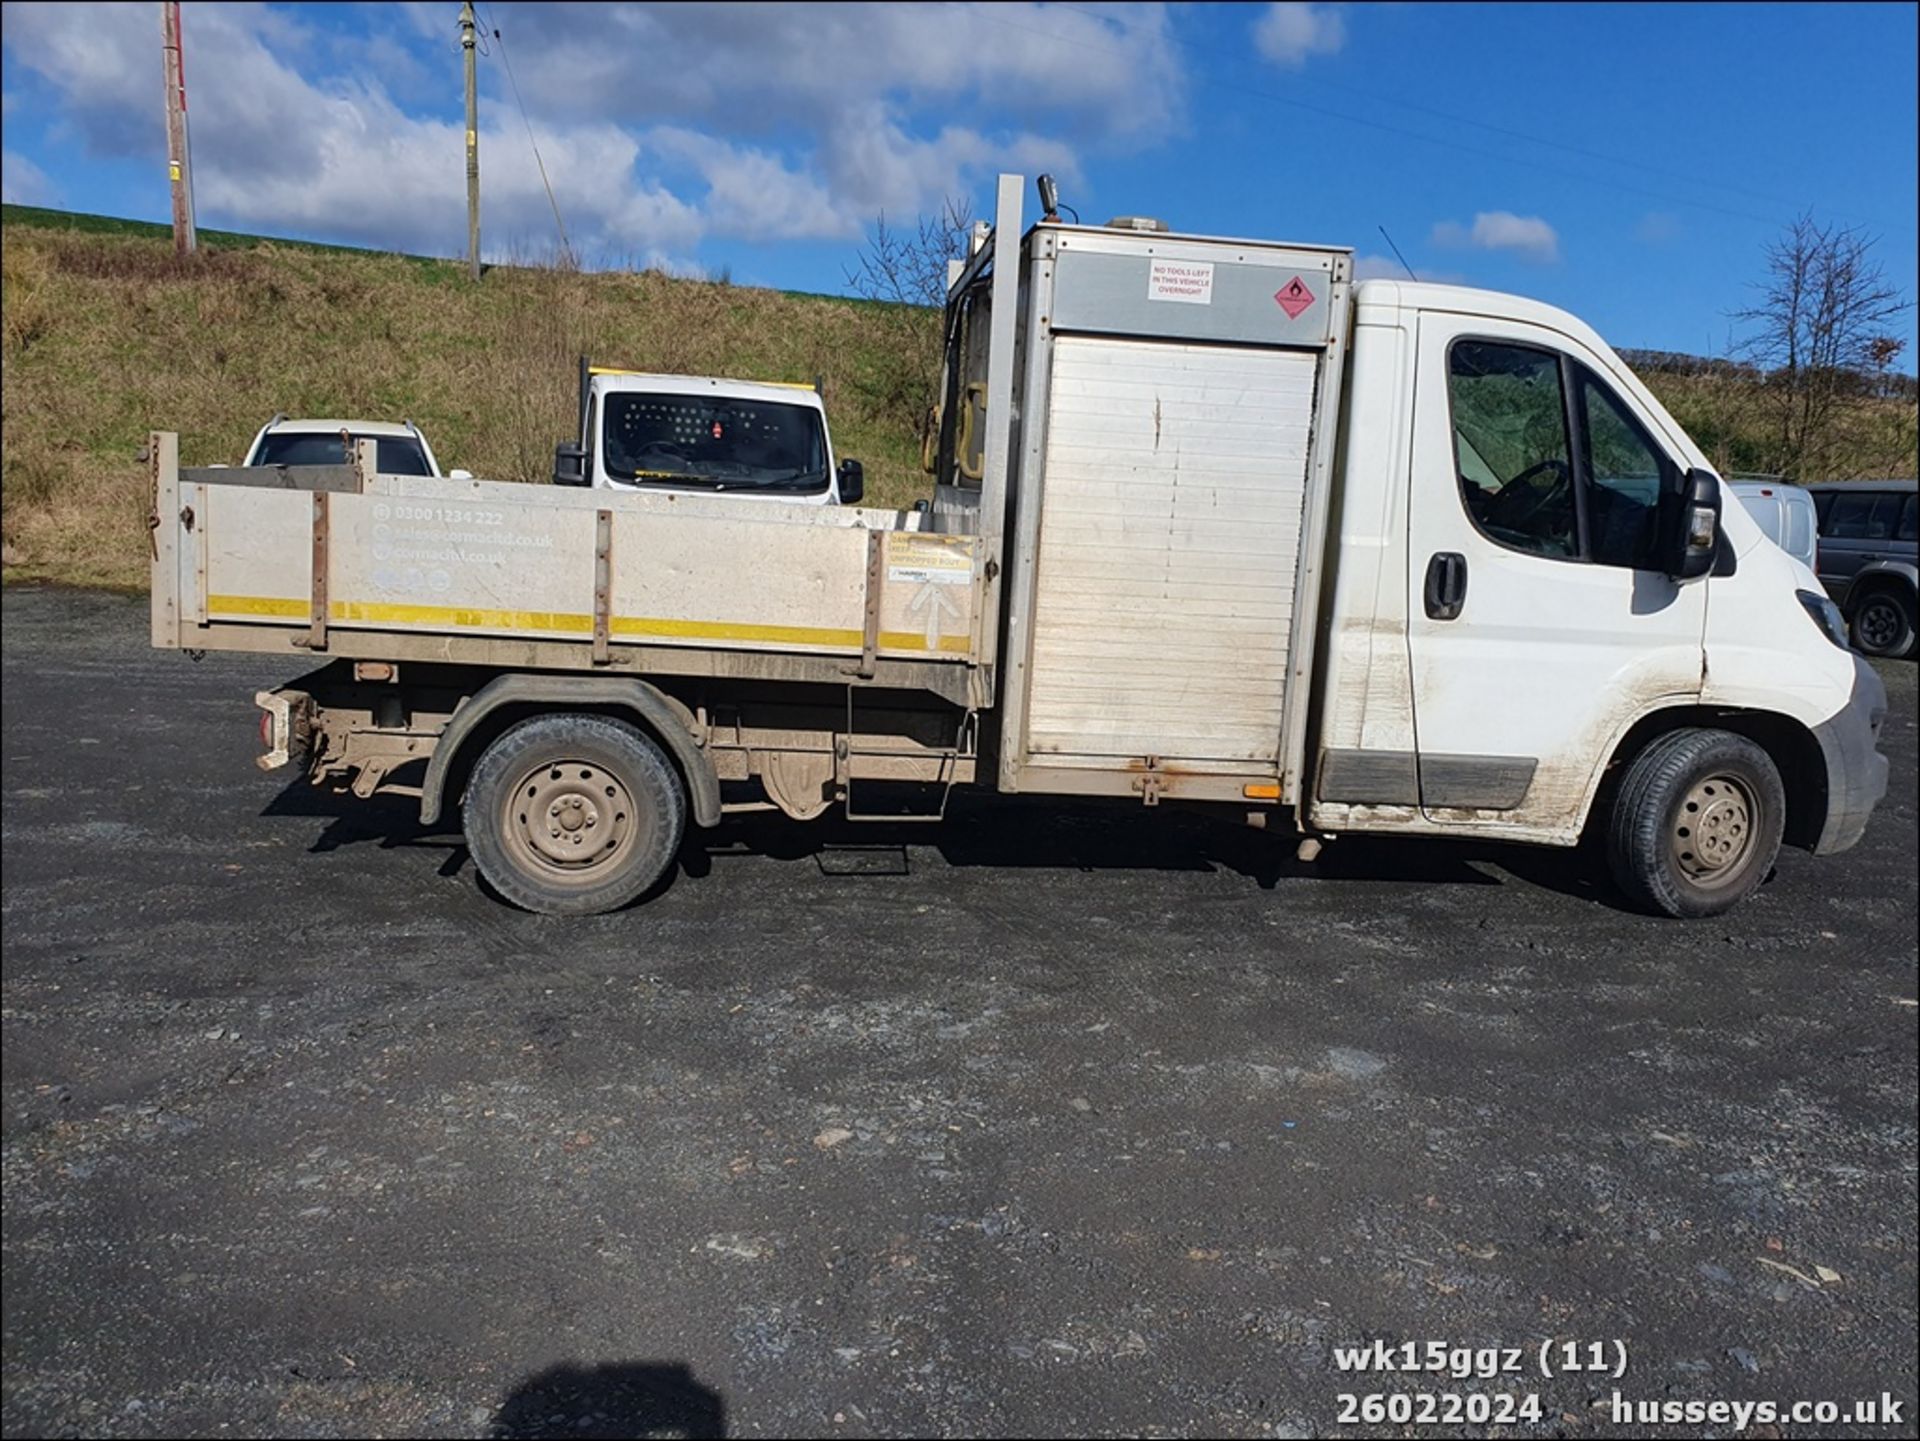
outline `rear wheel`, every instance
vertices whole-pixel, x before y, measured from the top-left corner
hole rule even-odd
[[[1866,654],[1881,657],[1900,657],[1908,653],[1915,640],[1915,608],[1913,599],[1893,589],[1883,589],[1869,594],[1855,605],[1851,622],[1852,638],[1855,648]]]
[[[483,752],[469,779],[463,810],[464,832],[480,873],[501,896],[524,909],[549,915],[587,915],[618,909],[648,890],[670,866],[684,833],[686,800],[681,780],[656,743],[629,723],[600,714],[568,713],[527,719],[504,732]]]
[[[1641,907],[1677,918],[1697,918],[1723,913],[1751,894],[1767,877],[1776,858],[1785,822],[1785,793],[1776,768],[1766,752],[1747,738],[1718,730],[1685,729],[1656,738],[1632,761],[1616,795],[1609,825],[1609,862],[1620,887]]]

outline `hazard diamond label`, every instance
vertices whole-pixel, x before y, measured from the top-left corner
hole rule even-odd
[[[1300,276],[1295,276],[1276,292],[1273,298],[1290,319],[1296,319],[1315,302],[1315,296]]]

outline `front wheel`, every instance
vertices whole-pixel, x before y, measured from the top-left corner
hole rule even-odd
[[[1912,599],[1894,590],[1879,590],[1859,601],[1854,610],[1851,622],[1852,639],[1856,650],[1875,657],[1902,657],[1912,648],[1915,637],[1915,607]]]
[[[533,717],[505,731],[484,750],[470,777],[463,807],[464,833],[480,873],[501,896],[526,910],[549,915],[590,915],[618,909],[648,890],[671,864],[684,832],[687,801],[681,780],[655,741],[630,724],[602,714],[568,713]]]
[[[1614,876],[1629,898],[1645,909],[1678,918],[1701,918],[1725,912],[1753,893],[1769,874],[1778,852],[1785,821],[1785,790],[1771,758],[1757,744],[1739,735],[1711,729],[1681,729],[1656,738],[1630,764],[1616,795],[1610,819],[1607,851]]]

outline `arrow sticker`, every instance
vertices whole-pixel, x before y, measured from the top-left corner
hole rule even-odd
[[[925,644],[928,651],[937,651],[943,629],[943,619],[949,616],[957,620],[961,615],[960,607],[950,599],[943,586],[927,581],[921,585],[907,606],[907,614],[913,617],[925,611]]]

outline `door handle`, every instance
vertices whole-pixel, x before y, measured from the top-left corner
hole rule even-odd
[[[1442,552],[1433,555],[1426,572],[1424,590],[1425,613],[1434,620],[1453,620],[1462,613],[1467,590],[1467,569],[1465,557],[1460,553]]]

